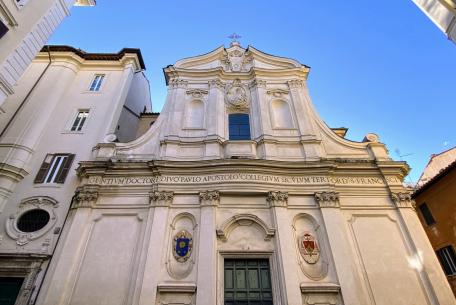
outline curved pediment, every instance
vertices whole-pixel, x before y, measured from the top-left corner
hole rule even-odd
[[[274,56],[258,50],[249,45],[246,49],[242,47],[237,43],[232,43],[228,49],[222,46],[208,53],[201,55],[180,60],[170,67],[176,70],[184,69],[189,70],[203,70],[220,69],[226,72],[249,72],[252,68],[276,70],[303,68],[310,68],[294,60],[282,57]]]

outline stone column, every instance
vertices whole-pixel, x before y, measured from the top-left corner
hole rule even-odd
[[[226,86],[218,79],[209,81],[209,95],[207,100],[208,104],[206,115],[206,123],[207,133],[208,137],[225,137],[225,116],[226,118],[223,90]]]
[[[314,126],[312,113],[307,100],[303,99],[302,94],[304,83],[302,80],[291,80],[287,82],[290,90],[290,94],[293,101],[293,105],[295,110],[298,117],[298,124],[301,135],[306,139],[316,139],[315,127]]]
[[[177,137],[181,134],[182,126],[183,128],[185,105],[185,92],[188,85],[187,81],[180,79],[174,79],[170,85],[172,86],[174,91],[173,94],[173,108],[171,109],[170,118],[168,126],[168,135],[172,138]]]
[[[201,208],[200,223],[199,249],[198,253],[197,277],[197,289],[196,304],[201,305],[216,305],[217,273],[217,255],[216,232],[216,214],[217,206],[219,205],[220,195],[218,191],[204,191],[199,194]]]
[[[150,234],[147,251],[147,257],[144,269],[144,273],[140,295],[139,304],[144,305],[156,304],[157,288],[161,275],[160,271],[164,263],[164,255],[166,230],[168,222],[168,217],[169,207],[173,200],[173,192],[161,191],[155,191],[150,193],[150,197],[153,213],[149,219],[152,219]]]
[[[360,305],[371,304],[368,298],[363,284],[356,271],[358,267],[356,263],[353,259],[354,251],[350,248],[349,239],[346,229],[346,222],[340,210],[339,194],[335,192],[320,192],[315,194],[315,199],[321,210],[322,216],[328,239],[330,248],[336,271],[340,284],[342,295],[345,304],[356,305]]]
[[[272,135],[272,130],[268,103],[265,102],[266,98],[266,90],[267,82],[263,80],[256,79],[249,84],[251,91],[251,119],[250,119],[252,127],[252,137],[255,138],[263,134]]]
[[[287,211],[288,192],[270,191],[267,197],[267,201],[271,210],[274,226],[277,230],[275,236],[278,270],[282,271],[279,276],[280,280],[281,293],[283,293],[282,299],[284,304],[293,305],[301,305],[302,301],[300,289],[299,280],[297,273],[295,251],[293,244],[293,234],[291,230],[291,223]]]

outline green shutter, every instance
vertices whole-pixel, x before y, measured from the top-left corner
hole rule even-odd
[[[43,183],[46,175],[52,162],[52,156],[51,154],[47,154],[44,159],[40,168],[34,180],[34,183]],[[48,159],[51,159],[50,162],[47,162]]]

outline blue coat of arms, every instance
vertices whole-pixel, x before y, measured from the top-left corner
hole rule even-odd
[[[191,255],[193,243],[192,235],[187,231],[183,230],[179,232],[174,236],[174,241],[173,254],[175,258],[178,262],[186,262]]]

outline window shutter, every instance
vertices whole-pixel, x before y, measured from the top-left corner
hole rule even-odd
[[[7,33],[9,29],[8,28],[2,21],[1,19],[0,21],[0,38],[1,38]]]
[[[75,156],[74,154],[69,154],[65,160],[63,165],[61,167],[57,176],[55,180],[56,183],[64,183],[65,180],[71,167],[73,161]]]
[[[48,161],[51,155],[49,154],[47,154],[44,159],[42,163],[41,167],[38,172],[34,180],[34,183],[43,183],[48,170],[52,161],[52,157],[51,160],[51,162],[46,162],[47,159]]]

